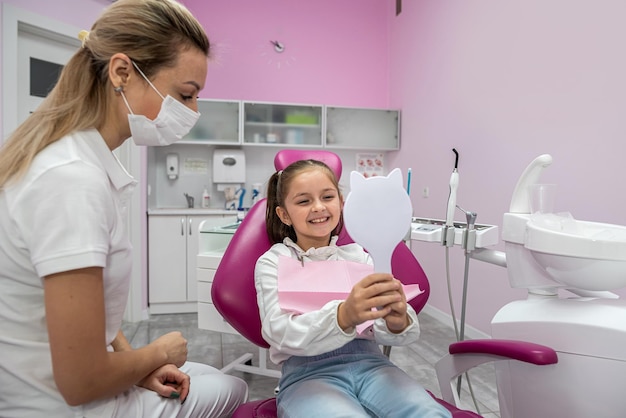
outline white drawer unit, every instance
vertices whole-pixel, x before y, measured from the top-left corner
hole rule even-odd
[[[197,292],[198,302],[197,308],[198,312],[198,328],[225,333],[237,334],[237,331],[228,324],[222,317],[214,306],[211,296],[212,285],[216,270],[221,260],[223,254],[231,239],[238,224],[232,224],[221,227],[216,227],[210,223],[202,223],[200,226],[199,245],[199,250],[196,263]]]

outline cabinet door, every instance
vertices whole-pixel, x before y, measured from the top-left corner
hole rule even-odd
[[[322,106],[244,102],[243,107],[244,111],[243,144],[257,144],[276,145],[287,144],[291,146],[320,147],[322,143]]]
[[[362,149],[385,150],[396,150],[400,148],[399,137],[400,127],[399,123],[400,113],[396,110],[353,108],[326,107],[326,129],[325,144],[327,148]]]
[[[241,102],[235,101],[227,101],[200,99],[198,101],[198,110],[200,114],[199,120],[190,132],[179,143],[202,143],[235,145],[240,143],[240,112]]]
[[[148,250],[149,298],[149,303],[183,302],[187,301],[187,252],[186,248],[187,236],[186,216],[149,216],[149,246]]]

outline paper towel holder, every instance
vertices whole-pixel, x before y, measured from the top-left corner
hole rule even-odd
[[[245,183],[246,167],[244,150],[234,149],[215,149],[213,156],[213,183],[220,184]]]

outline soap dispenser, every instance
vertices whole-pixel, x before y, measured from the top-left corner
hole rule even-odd
[[[179,159],[178,154],[174,153],[169,153],[166,157],[166,163],[167,175],[170,180],[175,180],[178,178],[179,170]]]
[[[207,187],[205,186],[202,194],[202,198],[201,207],[204,208],[209,208],[210,199],[210,195],[208,193]]]

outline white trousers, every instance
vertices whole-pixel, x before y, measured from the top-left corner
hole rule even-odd
[[[239,405],[245,402],[248,396],[248,390],[246,382],[236,377],[224,374],[219,370],[207,365],[193,362],[187,362],[179,369],[190,376],[190,392],[182,405],[179,399],[164,398],[155,392],[136,386],[112,399],[94,403],[77,412],[77,417],[92,418],[182,418],[212,418],[229,417]]]

